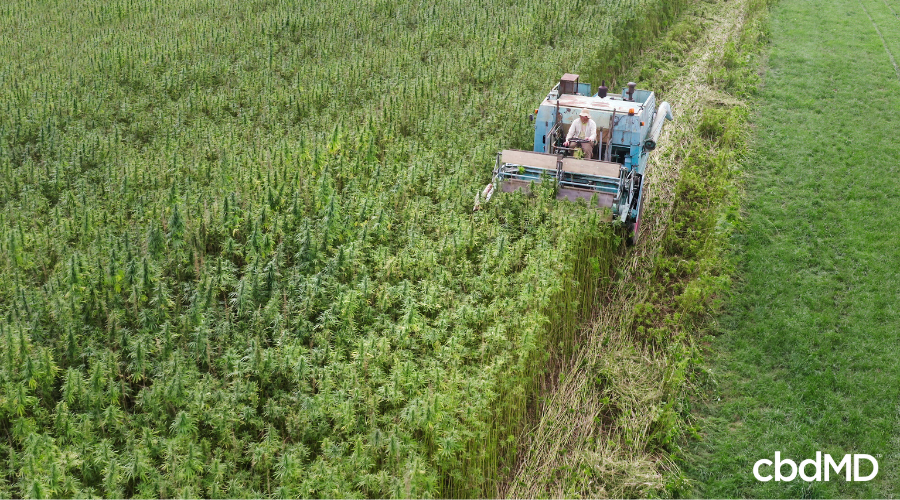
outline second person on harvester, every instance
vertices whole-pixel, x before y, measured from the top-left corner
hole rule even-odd
[[[584,159],[592,159],[593,147],[596,141],[597,127],[596,123],[591,119],[588,110],[584,109],[580,114],[578,120],[574,120],[569,129],[564,147],[569,147],[571,139],[580,139],[588,141],[580,144],[584,152]]]

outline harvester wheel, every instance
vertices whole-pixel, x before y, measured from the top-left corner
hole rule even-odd
[[[636,244],[638,235],[635,231],[637,224],[633,223],[627,223],[625,226],[625,243],[627,247],[631,247]]]
[[[634,223],[630,223],[626,225],[626,245],[630,247],[636,244],[640,234],[641,219],[643,215],[644,193],[641,193],[641,199],[638,212],[638,217]]]

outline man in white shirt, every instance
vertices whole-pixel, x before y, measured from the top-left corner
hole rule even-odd
[[[573,121],[569,129],[564,147],[569,147],[570,142],[573,138],[578,139],[585,139],[589,141],[580,144],[584,152],[584,159],[591,159],[594,143],[596,142],[597,126],[595,122],[591,119],[588,110],[584,109],[580,114],[578,120]]]

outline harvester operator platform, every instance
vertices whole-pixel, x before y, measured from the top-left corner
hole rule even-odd
[[[584,109],[580,114],[578,120],[573,121],[569,129],[564,147],[569,147],[570,141],[574,138],[588,141],[580,144],[584,152],[584,158],[588,159],[592,159],[592,155],[594,144],[596,143],[597,127],[596,123],[591,119],[588,110]]]

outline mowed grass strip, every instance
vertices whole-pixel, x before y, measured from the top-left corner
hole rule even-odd
[[[898,444],[900,392],[900,362],[897,358],[900,312],[900,140],[900,83],[887,51],[900,56],[900,3],[895,0],[784,0],[774,7],[771,19],[771,52],[755,120],[754,154],[747,166],[745,225],[736,242],[740,284],[720,325],[724,333],[711,341],[709,363],[718,385],[713,398],[699,410],[703,439],[694,444],[686,471],[697,482],[696,494],[711,497],[891,497],[900,493]],[[751,471],[756,460],[773,459],[776,451],[798,463],[820,451],[839,458],[851,452],[877,456],[881,470],[872,482],[845,482],[843,478],[822,482],[758,482]]]

